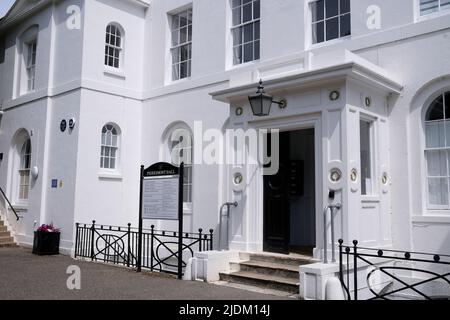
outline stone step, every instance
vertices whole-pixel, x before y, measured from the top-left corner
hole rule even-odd
[[[277,276],[282,277],[286,277],[292,279],[299,279],[299,267],[294,265],[286,264],[282,264],[273,262],[257,261],[251,261],[253,260],[236,263],[231,263],[231,270],[240,271],[250,272],[260,274]]]
[[[0,222],[0,226],[4,226],[4,223],[1,219]]]
[[[11,235],[9,231],[4,231],[0,230],[0,238],[3,237],[11,237]]]
[[[299,284],[297,279],[293,279],[289,278],[272,275],[264,274],[260,274],[251,272],[243,271],[237,271],[239,272],[225,273],[220,273],[220,280],[225,281],[255,286],[265,289],[270,289],[283,291],[293,293],[299,293]]]
[[[319,262],[319,260],[313,258],[308,256],[298,255],[289,255],[266,253],[248,253],[242,252],[244,253],[240,253],[240,259],[244,261],[256,261],[272,263],[287,265],[294,266],[298,268],[300,265],[304,265]]]
[[[10,248],[17,247],[19,246],[15,243],[0,243],[0,248]]]
[[[10,237],[0,237],[0,244],[5,244],[14,243],[14,241],[13,237],[9,236]]]
[[[0,232],[2,232],[7,231],[7,227],[5,226],[0,226]]]

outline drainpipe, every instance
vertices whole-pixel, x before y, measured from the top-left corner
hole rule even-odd
[[[224,215],[226,218],[226,236],[227,234],[226,249],[224,250],[229,250],[229,223],[230,211],[230,207],[236,207],[238,206],[238,202],[226,202],[220,207],[219,216],[219,250],[222,250],[222,222]],[[227,208],[226,213],[226,215],[223,214],[223,210],[225,207]]]

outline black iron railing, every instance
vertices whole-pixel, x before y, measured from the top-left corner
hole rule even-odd
[[[141,260],[138,259],[139,239],[139,229],[131,227],[131,223],[125,227],[97,225],[94,220],[92,224],[88,224],[76,223],[75,252],[75,258],[79,257],[91,259],[93,261],[97,261],[130,267],[137,268],[141,262],[141,267],[153,271],[164,272],[177,274],[179,252],[178,247],[178,232],[156,230],[152,224],[151,229],[144,229],[142,233],[142,251]],[[188,259],[194,256],[194,252],[208,251],[213,250],[213,229],[207,233],[203,233],[203,229],[199,229],[198,233],[183,233],[182,253],[181,254],[183,268],[186,267]]]
[[[353,246],[345,246],[343,240],[339,240],[339,277],[348,300],[359,300],[358,292],[360,289],[358,281],[358,272],[364,269],[367,274],[366,278],[367,288],[373,296],[368,298],[370,300],[389,300],[398,299],[406,296],[428,300],[441,299],[447,299],[450,291],[450,256],[416,252],[410,252],[394,250],[381,250],[372,248],[358,247],[358,241],[353,241]],[[447,294],[443,296],[434,296],[424,290],[425,286],[436,282],[440,281],[442,285],[447,286],[446,290]],[[409,283],[402,275],[412,275],[410,274],[420,275],[420,279],[413,283]],[[372,281],[374,276],[378,272],[379,276],[383,276],[385,280],[381,282]],[[373,288],[377,285],[378,289]],[[350,293],[353,289],[353,295]],[[369,272],[366,268],[370,268]]]
[[[21,220],[20,219],[19,215],[17,213],[9,200],[1,187],[0,188],[0,192],[7,203],[11,209],[15,216],[17,221]]]

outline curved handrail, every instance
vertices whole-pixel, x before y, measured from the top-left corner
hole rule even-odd
[[[18,222],[20,219],[20,218],[14,208],[9,200],[1,187],[0,188],[0,192],[3,196],[6,201],[15,215]]]

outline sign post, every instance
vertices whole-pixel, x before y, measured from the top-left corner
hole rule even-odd
[[[178,278],[182,279],[182,271],[183,229],[183,178],[184,164],[182,163],[179,168],[168,163],[157,163],[144,170],[144,166],[141,166],[140,181],[140,196],[139,219],[139,237],[138,252],[137,271],[140,272],[142,264],[142,231],[143,219],[164,220],[178,220],[179,224],[178,233]]]

